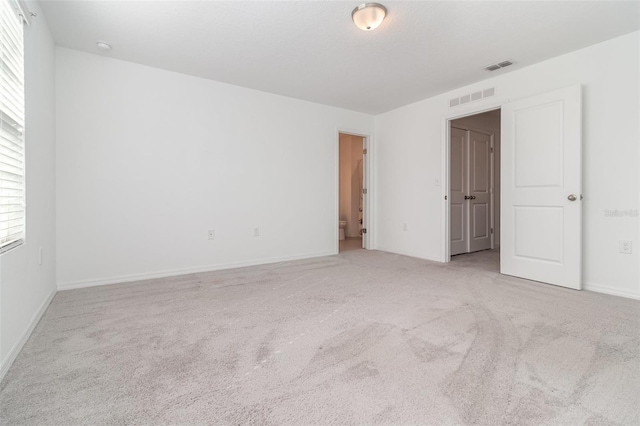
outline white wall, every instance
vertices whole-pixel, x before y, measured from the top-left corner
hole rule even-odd
[[[473,115],[457,119],[452,121],[452,125],[477,130],[484,130],[494,134],[494,213],[494,242],[496,249],[500,244],[500,132],[501,120],[500,109]]]
[[[27,223],[25,244],[0,256],[0,358],[2,362],[0,369],[0,378],[4,375],[28,337],[56,291],[55,276],[55,104],[54,96],[55,48],[46,21],[37,4],[28,1],[29,10],[38,14],[30,27],[25,27],[25,66],[26,122],[25,140],[26,150],[26,187]],[[39,265],[39,251],[42,247],[44,261]]]
[[[640,298],[639,254],[640,248],[638,217],[605,217],[605,209],[638,209],[639,185],[639,32],[635,32],[600,44],[403,107],[376,117],[376,248],[434,260],[443,259],[441,222],[443,195],[443,187],[435,185],[435,180],[442,178],[442,148],[445,117],[453,113],[463,114],[477,108],[487,108],[498,103],[518,99],[577,84],[583,87],[583,205],[583,278],[587,289]],[[448,99],[489,87],[497,87],[497,97],[452,109],[448,107]],[[622,239],[633,240],[634,254],[618,254],[618,242]],[[402,222],[407,222],[408,230],[402,231]]]
[[[57,48],[57,276],[59,289],[302,257],[334,254],[337,236],[337,128],[370,135],[374,127],[371,116],[66,49]],[[209,242],[206,230],[215,229],[217,238]],[[253,237],[253,227],[260,227],[260,237]]]

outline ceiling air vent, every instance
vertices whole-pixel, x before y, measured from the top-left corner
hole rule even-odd
[[[454,107],[472,102],[478,101],[490,97],[495,96],[496,92],[496,88],[489,88],[483,90],[464,95],[456,98],[450,99],[449,104],[450,107]]]
[[[487,71],[494,71],[508,66],[513,65],[513,62],[509,60],[505,60],[496,64],[494,64],[484,67],[483,69]]]

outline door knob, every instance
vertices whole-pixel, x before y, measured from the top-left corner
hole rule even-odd
[[[575,201],[577,200],[577,196],[575,194],[571,194],[567,197],[569,201]]]

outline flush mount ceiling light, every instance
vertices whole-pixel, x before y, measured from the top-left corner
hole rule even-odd
[[[112,49],[111,45],[103,41],[97,41],[96,44],[97,48],[102,51],[104,52],[109,51]]]
[[[355,8],[352,13],[352,19],[356,26],[362,30],[369,31],[376,29],[382,22],[386,15],[387,11],[385,7],[378,3],[363,3]]]

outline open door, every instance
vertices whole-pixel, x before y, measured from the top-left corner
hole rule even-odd
[[[502,191],[501,214],[501,273],[575,289],[581,289],[581,249],[582,241],[581,218],[581,86],[575,86],[502,105],[501,131],[502,135],[501,154]]]

